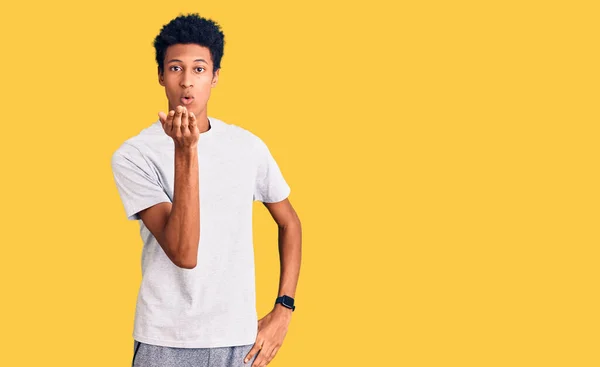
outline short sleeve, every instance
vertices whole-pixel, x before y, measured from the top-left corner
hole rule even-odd
[[[257,164],[255,186],[253,200],[268,203],[278,202],[286,199],[289,195],[291,190],[283,176],[279,167],[267,146],[261,139],[257,137],[257,141],[254,149]]]
[[[111,161],[112,170],[115,182],[128,220],[141,220],[138,212],[161,202],[172,202],[159,182],[156,173],[152,171],[148,163],[137,148],[124,143],[112,156]]]

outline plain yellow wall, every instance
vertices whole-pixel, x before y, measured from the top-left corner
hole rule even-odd
[[[230,2],[18,2],[1,4],[2,87],[1,146],[1,366],[130,366],[133,349],[133,319],[141,272],[141,241],[136,222],[127,221],[111,174],[110,157],[122,142],[157,120],[157,112],[167,108],[164,90],[158,85],[152,42],[162,26],[178,14],[196,12],[220,22],[227,37],[220,80],[209,102],[208,114],[256,133],[267,143],[292,189],[290,198],[303,223],[303,260],[296,297],[297,307],[283,345],[270,366],[599,366],[598,265],[599,256],[598,103],[598,8],[589,1],[522,1],[330,2],[309,1]],[[261,203],[254,203],[258,317],[271,310],[277,291],[279,272],[276,226]]]

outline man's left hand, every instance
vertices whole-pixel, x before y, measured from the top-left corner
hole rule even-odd
[[[258,353],[251,367],[265,367],[275,356],[282,344],[288,329],[292,314],[292,310],[280,304],[276,304],[272,311],[258,321],[258,330],[255,343],[244,360],[245,363],[252,359],[254,355]]]

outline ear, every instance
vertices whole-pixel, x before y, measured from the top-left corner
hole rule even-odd
[[[158,74],[159,83],[161,86],[165,86],[164,81],[164,77],[161,73],[159,68],[157,66]]]
[[[218,81],[219,75],[221,68],[217,69],[213,76],[212,82],[211,84],[211,88],[214,88],[216,85]]]

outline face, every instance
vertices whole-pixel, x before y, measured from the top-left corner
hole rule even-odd
[[[164,71],[162,75],[158,72],[160,86],[164,86],[169,105],[169,111],[174,109],[179,105],[185,106],[187,110],[193,112],[197,118],[206,117],[206,107],[212,88],[216,85],[218,78],[220,69],[213,75],[213,64],[211,59],[210,50],[206,47],[195,44],[177,44],[167,47],[164,63]]]

